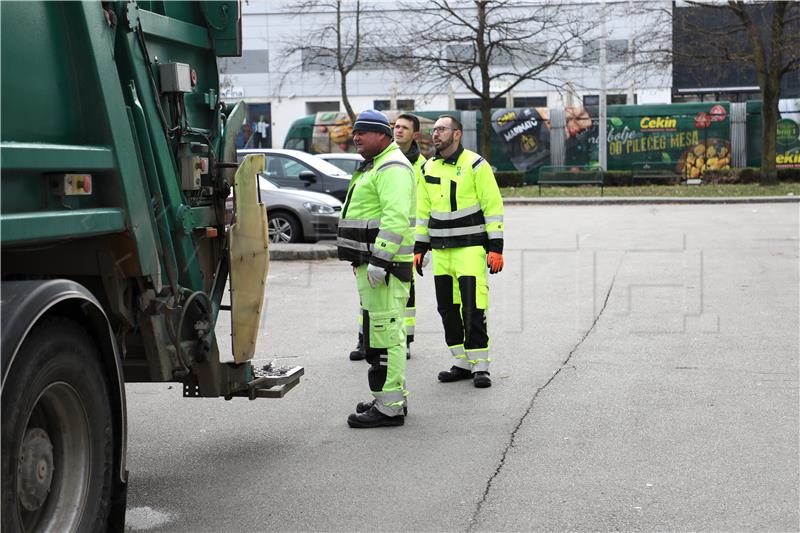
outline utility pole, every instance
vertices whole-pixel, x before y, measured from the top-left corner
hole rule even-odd
[[[603,172],[607,171],[607,124],[606,89],[607,45],[606,12],[606,0],[601,0],[601,30],[600,63],[600,81],[599,110],[598,157],[600,167]]]

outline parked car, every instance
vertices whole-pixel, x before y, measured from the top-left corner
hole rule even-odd
[[[324,154],[314,154],[319,158],[329,162],[344,171],[350,174],[354,173],[358,166],[364,159],[359,153],[326,153]]]
[[[289,187],[304,190],[328,194],[344,201],[351,176],[333,165],[310,154],[296,150],[282,149],[243,149],[236,151],[240,162],[245,155],[262,153],[266,156],[265,169],[265,176],[274,184],[281,188]]]
[[[261,199],[267,207],[269,238],[270,242],[275,243],[315,242],[322,239],[336,239],[339,216],[343,204],[336,198],[327,194],[289,188],[280,188],[262,175],[259,178],[259,186],[261,193]],[[226,201],[227,220],[230,224],[233,213],[233,192]]]

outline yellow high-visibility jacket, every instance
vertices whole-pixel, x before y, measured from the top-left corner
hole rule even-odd
[[[338,230],[337,243],[339,258],[351,262],[354,266],[371,263],[386,269],[404,281],[410,281],[413,246],[413,224],[416,201],[415,192],[416,179],[411,166],[396,143],[392,143],[372,160],[363,162],[353,175],[341,213]]]
[[[417,199],[417,223],[415,233],[415,253],[424,252],[431,248],[440,249],[480,245],[485,247],[487,251],[503,253],[503,203],[497,183],[489,163],[476,153],[459,146],[458,150],[446,159],[438,154],[425,162],[422,168],[423,178],[418,182]]]

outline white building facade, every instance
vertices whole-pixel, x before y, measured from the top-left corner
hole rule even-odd
[[[292,122],[300,117],[322,111],[343,111],[339,76],[332,71],[305,66],[301,52],[287,54],[286,49],[307,38],[323,24],[329,24],[336,15],[331,11],[322,9],[301,14],[293,10],[293,1],[248,1],[242,5],[243,57],[220,60],[221,93],[227,102],[243,100],[248,104],[248,122],[263,130],[267,123],[264,146],[280,147]],[[647,14],[635,15],[631,0],[598,2],[574,0],[571,4],[584,16],[597,18],[605,5],[606,20],[604,25],[595,24],[570,54],[582,58],[579,66],[568,68],[556,67],[547,73],[548,83],[527,79],[505,96],[503,103],[508,107],[560,107],[596,104],[601,88],[599,43],[604,29],[607,37],[606,95],[608,103],[669,103],[671,98],[671,71],[664,71],[662,76],[644,75],[640,79],[628,69],[623,72],[635,33],[644,25]],[[355,113],[367,108],[417,110],[474,109],[477,96],[455,81],[437,89],[407,82],[405,74],[381,64],[368,62],[347,75],[348,97]],[[436,30],[435,24],[420,17],[418,35],[409,35],[402,31],[380,30],[367,20],[362,22],[362,32],[383,31],[388,46],[425,46],[425,34]],[[393,1],[373,0],[367,6],[397,20],[410,15]],[[346,16],[352,16],[356,3],[351,0],[344,0],[341,7]],[[517,2],[512,8],[523,13],[537,2]],[[671,1],[658,0],[668,10]],[[503,90],[502,82],[492,90]],[[465,8],[466,17],[471,9]]]

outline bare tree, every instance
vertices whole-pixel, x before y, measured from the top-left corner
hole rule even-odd
[[[760,4],[754,9],[745,5],[742,1],[729,0],[728,6],[740,23],[736,32],[745,34],[750,44],[750,50],[742,52],[731,51],[730,58],[750,62],[755,68],[763,102],[762,111],[763,129],[762,150],[761,183],[764,185],[777,183],[776,160],[776,140],[779,99],[782,79],[785,74],[800,67],[800,3],[781,1],[775,2],[770,5]],[[756,17],[767,15],[766,10],[772,10],[771,20],[768,26],[758,24]]]
[[[556,1],[523,3],[506,0],[429,0],[422,8],[420,3],[403,5],[403,20],[397,22],[410,35],[417,34],[424,20],[424,44],[398,52],[390,48],[386,60],[416,74],[416,80],[443,86],[452,81],[460,82],[468,91],[480,99],[480,110],[483,118],[479,139],[479,149],[486,158],[490,157],[491,121],[491,109],[498,98],[503,98],[526,80],[537,80],[559,88],[562,83],[554,77],[546,76],[547,70],[577,64],[578,59],[572,51],[580,47],[582,35],[587,31],[587,22],[577,15],[577,6],[573,3]]]
[[[650,11],[652,24],[643,26],[634,41],[641,44],[632,46],[634,58],[630,63],[636,70],[661,70],[672,65],[685,67],[689,65],[697,76],[707,80],[722,77],[747,77],[748,71],[739,67],[743,65],[754,70],[763,103],[762,112],[763,127],[761,177],[761,185],[777,183],[776,162],[776,133],[781,84],[784,75],[800,68],[800,3],[792,1],[755,1],[729,0],[725,2],[685,0],[682,4],[690,8],[683,11],[640,3],[636,8]],[[665,27],[665,22],[689,37],[685,42],[657,29]]]
[[[367,9],[362,5],[360,0],[351,1],[333,0],[302,0],[286,8],[293,13],[324,15],[315,17],[322,22],[298,39],[294,39],[284,45],[283,53],[288,56],[300,54],[300,67],[304,70],[316,70],[338,75],[342,101],[346,111],[353,123],[356,117],[349,100],[347,80],[348,76],[355,68],[364,63],[362,49],[365,45],[365,34],[363,30]],[[297,70],[297,65],[287,65],[286,75]]]

